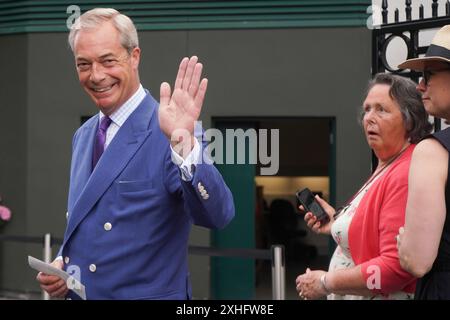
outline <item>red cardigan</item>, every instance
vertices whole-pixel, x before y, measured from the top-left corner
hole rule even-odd
[[[394,161],[383,175],[376,180],[362,199],[351,222],[349,229],[349,248],[355,265],[361,265],[362,276],[368,284],[372,284],[370,288],[376,293],[387,294],[399,291],[411,293],[415,291],[416,279],[410,274],[402,269],[399,262],[397,247],[396,236],[400,227],[404,225],[408,188],[408,175],[412,152],[415,146],[411,144],[398,159]]]

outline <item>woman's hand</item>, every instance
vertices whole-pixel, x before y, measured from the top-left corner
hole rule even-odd
[[[314,197],[326,212],[330,218],[329,222],[323,224],[319,221],[317,219],[311,212],[307,212],[304,217],[304,219],[310,229],[311,228],[315,232],[319,234],[331,234],[331,227],[334,221],[333,216],[336,210],[331,206],[324,200],[317,195]],[[302,207],[300,204],[299,209],[302,211],[304,211],[303,205]]]
[[[298,276],[296,280],[296,289],[299,294],[299,297],[303,299],[317,299],[326,296],[327,294],[326,290],[322,284],[320,279],[322,275],[326,274],[326,271],[318,270],[312,271],[308,268],[304,274]]]

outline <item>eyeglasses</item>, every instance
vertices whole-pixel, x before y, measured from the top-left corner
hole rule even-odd
[[[442,68],[444,69],[430,70],[423,70],[422,75],[424,82],[425,85],[428,86],[431,76],[435,75],[436,73],[446,71],[450,71],[450,68]]]

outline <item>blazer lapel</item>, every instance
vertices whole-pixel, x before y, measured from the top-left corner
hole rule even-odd
[[[77,226],[91,210],[96,203],[107,190],[120,173],[124,169],[131,158],[151,133],[151,129],[149,129],[151,119],[155,111],[157,103],[148,93],[136,110],[132,113],[119,130],[101,157],[96,167],[89,178],[84,189],[75,204],[67,226],[64,243],[66,243]],[[84,161],[92,161],[89,159],[84,159]]]
[[[84,127],[80,133],[78,138],[81,142],[77,145],[84,150],[80,151],[74,149],[73,160],[74,166],[73,170],[77,171],[76,178],[70,181],[70,190],[68,202],[68,206],[69,212],[72,212],[75,204],[87,183],[91,175],[93,143],[98,124],[98,114]],[[72,177],[76,175],[71,174]]]

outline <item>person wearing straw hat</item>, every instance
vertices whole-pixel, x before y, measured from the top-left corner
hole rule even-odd
[[[397,240],[401,266],[407,271],[420,278],[417,284],[415,295],[415,299],[421,300],[436,299],[450,299],[450,189],[447,184],[449,173],[450,127],[428,137],[419,143],[413,152],[409,176],[409,187],[406,213],[405,226],[399,229]],[[422,93],[423,102],[428,114],[445,119],[448,124],[450,120],[450,25],[446,25],[437,32],[424,57],[407,60],[398,66],[402,69],[409,69],[423,72],[423,76],[416,88]]]

